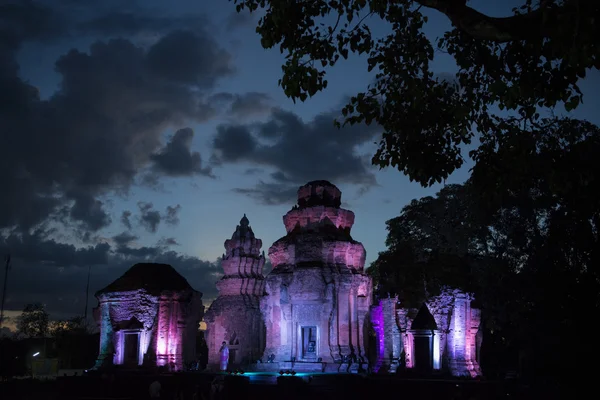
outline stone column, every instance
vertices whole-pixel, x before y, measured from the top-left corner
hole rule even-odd
[[[338,323],[337,328],[339,352],[339,357],[349,356],[351,352],[350,341],[350,307],[349,300],[351,288],[349,284],[344,283],[339,286],[337,300],[338,308]]]
[[[357,318],[358,326],[358,342],[359,350],[357,354],[363,361],[367,361],[368,357],[368,346],[367,342],[368,338],[365,338],[365,319],[369,314],[369,305],[368,300],[366,296],[357,298],[358,307],[358,314]]]
[[[350,294],[349,302],[350,314],[349,329],[351,350],[354,356],[359,357],[360,352],[359,331],[357,303],[357,286],[354,282]]]
[[[440,342],[440,331],[438,330],[434,330],[433,332],[433,336],[432,340],[433,344],[433,369],[436,370],[440,370],[441,368],[441,363]]]
[[[100,299],[100,302],[98,312],[98,322],[100,326],[100,331],[101,333],[99,343],[99,355],[95,367],[100,368],[107,358],[113,358],[113,354],[115,350],[113,339],[114,334],[110,316],[110,302],[105,299]]]

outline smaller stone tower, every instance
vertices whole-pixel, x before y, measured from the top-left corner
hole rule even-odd
[[[226,252],[222,258],[222,265],[225,275],[216,284],[219,294],[206,313],[205,318],[207,325],[206,339],[209,352],[208,362],[211,368],[219,364],[219,349],[223,340],[228,343],[230,351],[229,365],[245,364],[260,358],[264,349],[265,335],[265,330],[260,311],[260,297],[264,295],[264,277],[262,273],[265,261],[264,252],[261,252],[262,241],[255,237],[245,213],[231,238],[225,241]]]

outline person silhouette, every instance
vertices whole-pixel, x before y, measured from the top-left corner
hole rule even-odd
[[[224,340],[220,349],[219,351],[220,353],[220,370],[222,371],[226,371],[228,366],[229,356],[229,349],[226,342]]]

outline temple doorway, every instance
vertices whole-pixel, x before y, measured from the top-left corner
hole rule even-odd
[[[437,325],[426,304],[423,304],[419,310],[412,323],[410,332],[413,336],[413,361],[415,369],[422,373],[427,373],[432,372],[433,368],[434,343],[433,339],[437,329]]]
[[[123,363],[126,365],[136,366],[139,365],[139,332],[128,332],[124,334],[124,342]]]
[[[304,326],[301,331],[302,349],[302,359],[316,359],[317,357],[316,347],[317,337],[317,330],[316,326]]]
[[[415,369],[421,372],[427,373],[432,371],[433,367],[433,351],[432,335],[414,335],[414,359]]]

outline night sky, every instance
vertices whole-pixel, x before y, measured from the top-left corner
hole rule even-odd
[[[0,251],[12,254],[6,309],[13,318],[26,303],[43,302],[53,318],[67,318],[83,314],[88,266],[92,266],[90,308],[96,305],[93,293],[119,276],[134,263],[143,260],[169,263],[185,276],[194,288],[204,293],[205,305],[215,298],[220,269],[217,261],[244,212],[265,250],[285,232],[281,217],[294,205],[297,187],[311,180],[327,179],[342,189],[344,206],[357,213],[352,236],[366,246],[368,266],[385,247],[385,221],[397,215],[411,199],[434,194],[441,186],[424,189],[393,169],[381,171],[370,164],[379,132],[377,127],[356,126],[337,131],[332,124],[348,97],[366,88],[372,80],[364,57],[353,57],[329,70],[327,90],[304,103],[294,105],[277,85],[284,57],[276,49],[264,51],[255,30],[259,15],[236,14],[234,4],[226,0],[58,0],[20,1],[1,0],[0,17]],[[584,103],[574,115],[600,124],[600,76],[596,70],[583,83]],[[470,2],[476,9],[495,16],[507,15],[518,1],[494,2],[482,0]],[[455,70],[453,59],[439,52],[433,66],[438,75],[451,77]],[[429,37],[434,39],[450,26],[441,14],[430,12]],[[446,183],[461,183],[468,177],[469,163]],[[386,34],[388,28],[373,19],[371,27],[376,35]]]

